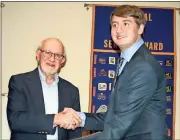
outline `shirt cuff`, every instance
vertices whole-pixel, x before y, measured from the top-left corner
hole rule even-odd
[[[82,112],[77,112],[79,117],[81,118],[82,122],[80,126],[80,127],[84,127],[86,118],[86,115]]]

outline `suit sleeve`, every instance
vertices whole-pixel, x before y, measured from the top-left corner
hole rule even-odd
[[[77,111],[80,112],[81,111],[80,107],[80,103],[79,92],[78,88],[74,88],[73,92],[72,90],[72,95],[76,95],[72,97],[74,97],[73,100],[72,108]],[[74,130],[69,130],[68,133],[68,138],[70,139],[80,137],[82,136],[82,132],[81,128],[78,128]]]
[[[7,108],[7,117],[9,125],[10,128],[12,132],[25,133],[39,133],[43,132],[47,134],[54,134],[53,123],[54,117],[53,113],[52,115],[39,115],[28,112],[28,107],[26,103],[26,97],[23,91],[22,82],[20,78],[15,76],[13,76],[10,78],[9,85],[8,99]]]
[[[106,127],[105,127],[103,132],[96,138],[99,139],[105,139],[103,140],[110,139],[123,139],[123,138],[126,134],[134,125],[138,120],[145,109],[149,103],[152,96],[156,91],[157,87],[157,76],[155,72],[149,64],[145,62],[141,62],[143,63],[136,63],[136,65],[129,70],[129,73],[127,85],[123,85],[123,90],[119,89],[120,90],[115,93],[115,100],[114,98],[115,103],[114,110],[114,114],[111,121],[107,122]],[[124,96],[122,97],[120,93],[117,92],[125,92]]]
[[[84,130],[89,130],[102,131],[104,128],[104,120],[106,113],[85,113],[86,116],[85,125],[83,129]]]

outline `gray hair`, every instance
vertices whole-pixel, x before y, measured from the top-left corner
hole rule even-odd
[[[44,43],[46,41],[50,39],[54,39],[58,41],[62,44],[63,48],[63,56],[66,57],[66,52],[65,48],[63,44],[60,40],[59,38],[53,37],[51,38],[47,38],[43,40],[40,44],[39,46],[38,44],[37,50],[40,50]]]

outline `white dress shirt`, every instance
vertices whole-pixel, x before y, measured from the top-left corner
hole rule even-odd
[[[39,67],[38,67],[40,79],[41,80],[43,95],[44,99],[45,111],[46,114],[57,114],[58,112],[58,84],[59,80],[58,75],[55,75],[55,81],[50,85],[49,86],[46,82],[45,76],[42,73]],[[58,140],[58,127],[56,127],[56,130],[54,135],[47,135],[47,140]]]

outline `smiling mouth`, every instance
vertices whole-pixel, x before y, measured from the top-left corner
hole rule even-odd
[[[116,36],[117,39],[121,39],[125,38],[125,36]]]
[[[51,67],[55,67],[55,65],[54,64],[46,63],[47,65]]]

